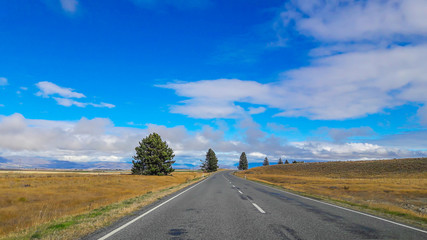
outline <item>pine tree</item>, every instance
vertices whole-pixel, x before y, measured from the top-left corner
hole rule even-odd
[[[218,160],[215,153],[212,149],[209,149],[207,153],[206,152],[206,157],[205,162],[202,162],[201,167],[202,170],[208,172],[212,172],[217,171],[218,167]]]
[[[176,161],[171,161],[175,156],[172,149],[168,147],[166,141],[162,141],[161,137],[157,133],[153,133],[143,139],[139,142],[139,146],[135,147],[136,154],[137,155],[133,156],[134,160],[132,160],[133,165],[132,170],[132,174],[147,175],[166,175],[174,171],[171,165]]]
[[[286,158],[285,163],[285,164],[289,164],[288,160]]]
[[[283,162],[281,158],[279,158],[278,164],[283,164]]]
[[[263,166],[268,166],[269,164],[268,158],[266,156],[263,163]]]
[[[245,152],[242,152],[241,156],[240,156],[238,169],[241,170],[247,170],[248,168],[248,163],[247,158]]]

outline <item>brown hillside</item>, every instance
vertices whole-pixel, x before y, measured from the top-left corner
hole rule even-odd
[[[241,172],[248,174],[290,174],[300,176],[305,176],[314,175],[318,176],[359,178],[362,177],[381,177],[385,175],[398,173],[400,175],[406,175],[417,176],[421,174],[427,177],[427,158],[415,158],[413,159],[378,160],[372,161],[350,161],[328,162],[306,163],[275,165],[264,167],[257,167]]]

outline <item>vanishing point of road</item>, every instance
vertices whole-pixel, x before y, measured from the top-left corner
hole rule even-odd
[[[222,171],[194,185],[143,209],[132,216],[121,220],[111,226],[98,231],[86,237],[85,239],[237,239],[338,239],[427,239],[427,231],[415,228],[351,210],[303,197],[239,178],[231,174],[233,171]]]

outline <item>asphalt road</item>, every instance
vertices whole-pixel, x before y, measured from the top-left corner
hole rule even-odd
[[[230,170],[216,174],[198,184],[145,208],[133,216],[124,219],[85,238],[86,239],[246,239],[360,239],[427,239],[427,232],[400,225],[392,222],[302,197],[233,176]]]

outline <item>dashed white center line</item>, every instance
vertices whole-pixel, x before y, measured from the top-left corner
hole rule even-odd
[[[256,204],[257,203],[252,202],[252,205],[260,212],[264,214],[266,212],[261,208]]]
[[[252,203],[253,206],[260,212],[264,214],[267,213],[264,210],[255,203],[249,199],[248,199],[250,203]],[[237,189],[237,190],[242,196],[243,194],[243,192],[236,188],[237,187],[236,186],[232,184],[232,182],[223,175],[223,176],[232,186],[232,187]]]

